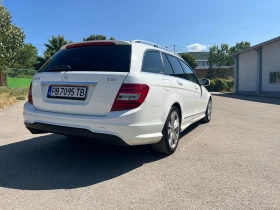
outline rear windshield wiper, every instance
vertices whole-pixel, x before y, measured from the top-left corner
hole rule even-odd
[[[57,66],[53,66],[48,69],[48,71],[66,71],[71,70],[71,67],[68,65],[55,65]]]

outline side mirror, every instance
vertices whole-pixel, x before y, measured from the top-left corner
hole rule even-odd
[[[201,85],[205,86],[209,86],[210,84],[210,80],[205,78],[203,78],[202,80],[201,78],[201,82],[200,80]]]

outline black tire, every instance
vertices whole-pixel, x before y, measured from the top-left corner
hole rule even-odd
[[[157,143],[152,145],[153,150],[163,154],[170,155],[174,153],[177,148],[179,141],[180,137],[180,133],[181,129],[180,130],[181,122],[180,118],[181,118],[180,114],[178,110],[175,106],[173,106],[170,111],[167,118],[162,132],[163,136],[161,140]],[[176,126],[176,131],[175,130],[174,128],[173,130],[171,129],[169,127],[171,118],[171,114],[175,112],[177,114],[178,122],[178,129]],[[177,137],[176,143],[172,139],[172,143],[170,143],[171,133],[172,133],[172,137],[175,136],[175,138]],[[178,135],[176,135],[176,132],[177,131],[178,131]],[[170,132],[171,130],[173,131],[171,132]],[[173,144],[173,146],[170,145]]]
[[[205,112],[205,116],[201,121],[205,123],[209,123],[211,121],[212,115],[211,117],[212,113],[212,102],[211,97],[208,102],[207,107]]]

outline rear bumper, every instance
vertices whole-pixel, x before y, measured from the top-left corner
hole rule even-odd
[[[146,113],[142,106],[137,109],[126,112],[113,112],[105,117],[101,117],[82,115],[65,114],[36,110],[32,105],[27,102],[24,106],[24,123],[29,130],[35,130],[45,132],[88,137],[95,139],[98,139],[104,143],[115,144],[135,145],[152,144],[157,143],[162,137],[162,129],[165,123],[161,121],[161,110],[157,107],[148,107],[149,111],[153,113],[152,118],[155,118],[159,120],[150,119],[152,120],[146,119],[142,116],[152,117]]]
[[[86,129],[69,127],[53,125],[41,123],[35,123],[31,124],[29,123],[25,123],[26,128],[32,133],[34,134],[47,133],[53,133],[67,135],[81,137],[92,138],[107,144],[118,145],[127,146],[127,144],[120,138],[114,135],[98,133],[94,133]]]

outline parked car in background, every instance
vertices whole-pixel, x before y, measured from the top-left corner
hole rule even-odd
[[[207,79],[198,80],[195,74],[186,62],[177,54],[155,44],[144,41],[113,41],[93,41],[73,43],[64,46],[48,61],[42,67],[34,77],[30,86],[29,99],[24,106],[24,122],[27,128],[34,134],[50,132],[68,136],[93,138],[105,143],[132,145],[138,145],[151,144],[154,150],[166,154],[172,154],[177,148],[181,132],[193,123],[201,120],[208,123],[211,119],[212,105],[212,97],[204,86],[211,84]]]

